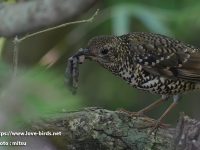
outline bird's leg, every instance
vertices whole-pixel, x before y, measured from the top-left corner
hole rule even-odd
[[[161,122],[166,115],[177,105],[178,101],[180,98],[180,96],[179,95],[175,95],[174,97],[173,95],[173,102],[165,111],[155,123],[153,126],[153,128],[151,132],[152,132],[158,129],[161,124]]]
[[[168,96],[163,95],[161,96],[163,97],[158,100],[152,103],[146,107],[141,110],[137,112],[130,112],[126,110],[122,109],[121,109],[118,111],[124,112],[131,115],[136,116],[143,116],[144,114],[145,113],[149,111],[158,106],[164,102],[168,99]]]
[[[141,110],[137,112],[139,116],[140,114],[140,116],[145,115],[143,114],[149,111],[158,106],[164,102],[168,99],[168,97],[163,95],[162,98],[161,98],[158,100],[152,103],[146,107]]]

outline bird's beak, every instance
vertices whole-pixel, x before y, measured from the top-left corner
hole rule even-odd
[[[85,49],[80,48],[82,49],[79,50],[86,58],[90,56],[92,54],[89,53],[89,49],[85,48]]]
[[[86,49],[80,48],[78,52],[74,55],[74,57],[85,56],[85,57],[90,56],[89,51],[90,50]]]
[[[80,48],[78,52],[74,55],[75,57],[84,56],[86,60],[87,59],[91,60],[96,57],[88,50],[90,49],[84,48]]]

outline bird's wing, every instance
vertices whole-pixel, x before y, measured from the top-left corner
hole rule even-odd
[[[188,60],[181,66],[183,67],[177,68],[177,77],[187,80],[191,81],[195,81],[200,82],[200,51],[198,52],[197,52],[190,54],[190,58],[188,58]]]
[[[178,78],[190,81],[195,81],[200,82],[200,50],[189,45],[173,39],[160,35],[151,35],[149,36],[151,37],[140,40],[132,38],[129,41],[129,47],[134,56],[133,58],[134,62],[139,64],[142,65],[145,70],[150,73],[155,75],[159,75],[170,78]]]

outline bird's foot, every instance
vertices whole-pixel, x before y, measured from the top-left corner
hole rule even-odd
[[[165,124],[160,121],[160,119],[156,120],[149,118],[147,118],[149,123],[150,124],[144,127],[141,127],[141,129],[150,128],[152,129],[150,131],[149,134],[156,134],[159,128],[169,128],[170,126],[169,124]],[[128,111],[124,109],[118,109],[117,111],[121,113],[124,113],[130,116],[131,117],[143,117],[145,116],[143,111],[133,112]]]
[[[124,109],[119,109],[116,111],[127,114],[132,117],[140,117],[145,116],[143,112],[141,111],[135,112],[131,112]]]
[[[155,134],[156,134],[159,128],[169,128],[170,126],[170,124],[165,124],[160,122],[162,121],[157,120],[148,127],[151,127],[151,129],[149,133],[150,134],[154,133]]]

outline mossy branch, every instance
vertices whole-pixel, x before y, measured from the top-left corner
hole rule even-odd
[[[62,136],[53,137],[49,136],[44,140],[49,140],[57,147],[64,149],[71,149],[76,150],[83,149],[92,150],[96,149],[101,150],[111,149],[120,150],[124,149],[129,150],[151,150],[149,149],[158,150],[170,150],[174,149],[179,150],[197,150],[200,143],[199,137],[200,125],[199,127],[200,122],[190,118],[181,114],[178,124],[176,128],[163,128],[158,130],[156,134],[148,134],[151,129],[150,125],[156,120],[146,117],[132,117],[127,114],[116,111],[111,111],[103,109],[95,108],[88,108],[83,110],[75,112],[69,112],[63,113],[61,117],[52,119],[45,120],[33,123],[31,125],[32,130],[53,131],[61,131]]]

